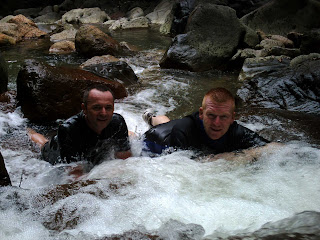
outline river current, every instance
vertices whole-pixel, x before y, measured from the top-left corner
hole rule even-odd
[[[178,239],[178,230],[191,224],[195,239],[215,239],[257,231],[266,223],[275,223],[305,211],[320,212],[320,143],[318,117],[299,113],[261,109],[250,109],[239,106],[237,117],[237,121],[271,140],[285,143],[282,147],[263,155],[255,162],[250,164],[224,160],[210,161],[210,155],[195,159],[192,151],[179,151],[154,157],[144,156],[141,138],[131,138],[133,157],[126,160],[111,159],[108,155],[103,163],[93,168],[82,180],[96,180],[58,193],[57,185],[70,183],[75,180],[64,172],[66,165],[53,166],[41,160],[38,148],[28,140],[26,128],[31,127],[49,136],[56,130],[59,120],[55,123],[43,125],[32,124],[24,117],[19,108],[10,113],[0,112],[0,150],[4,158],[13,186],[0,188],[0,239],[10,240],[25,239],[96,239],[133,230],[155,233],[167,239]],[[218,72],[192,73],[184,71],[160,69],[158,64],[171,40],[154,32],[142,30],[113,34],[115,39],[136,45],[141,50],[135,56],[124,58],[134,70],[139,79],[139,83],[128,87],[129,97],[115,102],[115,112],[120,113],[125,119],[129,129],[139,136],[149,128],[141,116],[145,109],[153,108],[156,114],[166,114],[172,119],[186,115],[198,109],[204,93],[212,87],[221,86],[227,87],[235,94],[241,83],[237,81],[238,73],[224,73]],[[48,64],[76,67],[86,60],[76,54],[64,55],[48,55],[48,39],[20,43],[14,47],[0,49],[9,67],[9,89],[15,90],[15,79],[24,59],[32,58],[47,62]],[[302,221],[300,224],[313,225],[317,224]]]

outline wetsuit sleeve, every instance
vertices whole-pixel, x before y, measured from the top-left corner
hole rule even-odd
[[[170,146],[171,146],[183,149],[187,149],[191,147],[195,147],[195,142],[197,138],[199,142],[198,136],[196,133],[196,127],[193,120],[189,117],[185,117],[177,121],[172,130],[170,137]]]
[[[234,150],[238,150],[247,149],[249,148],[263,146],[270,142],[251,130],[245,127],[238,124],[237,124],[235,129],[234,130],[232,138],[234,141],[233,145],[235,149],[231,149]]]
[[[122,116],[119,115],[118,121],[117,119],[119,129],[113,137],[115,141],[115,151],[118,152],[129,151],[131,148],[128,135],[128,129],[125,121]]]
[[[77,147],[76,140],[74,139],[80,139],[80,135],[76,133],[74,133],[68,128],[63,124],[59,126],[58,132],[57,134],[60,151],[60,154],[61,160],[67,162],[67,163],[79,161],[79,151]]]

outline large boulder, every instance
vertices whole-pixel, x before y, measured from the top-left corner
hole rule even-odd
[[[248,58],[245,60],[241,74],[238,79],[244,82],[242,87],[238,90],[237,95],[243,100],[245,104],[266,108],[283,109],[293,111],[298,111],[315,114],[320,114],[320,54],[312,54],[308,55],[301,55],[291,60],[287,57],[278,57]]]
[[[1,53],[0,54],[0,94],[5,92],[9,89],[7,89],[8,81],[8,70],[6,62]]]
[[[83,70],[64,67],[55,67],[39,63],[33,60],[26,60],[25,64],[18,74],[17,81],[17,99],[22,111],[26,118],[36,122],[51,121],[58,119],[65,119],[75,114],[80,111],[80,106],[84,89],[97,82],[103,82],[112,89],[115,95],[115,98],[122,98],[128,96],[125,87],[120,83],[103,78],[89,72]]]
[[[94,26],[88,25],[82,25],[76,33],[75,40],[76,51],[88,57],[98,56],[110,54],[111,55],[119,55],[121,52],[121,46],[119,42],[115,40],[107,34],[102,31],[98,28]]]
[[[175,68],[184,69],[192,71],[204,71],[212,69],[225,69],[229,60],[235,53],[244,32],[245,31],[236,15],[235,11],[229,7],[212,4],[199,4],[189,17],[188,23],[186,27],[186,33],[178,35],[174,38],[173,42],[160,62],[160,66],[163,68]]]
[[[250,13],[241,18],[241,21],[246,25],[255,30],[261,30],[269,34],[279,34],[284,36],[291,31],[304,32],[308,31],[314,28],[319,28],[320,26],[319,16],[320,8],[320,2],[316,0],[273,0],[265,5]]]

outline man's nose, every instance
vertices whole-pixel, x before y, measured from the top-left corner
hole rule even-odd
[[[105,115],[107,112],[106,108],[102,107],[100,113],[101,114]]]
[[[220,117],[218,116],[217,115],[214,119],[214,124],[219,125],[221,121]]]

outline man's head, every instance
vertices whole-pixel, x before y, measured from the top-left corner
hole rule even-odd
[[[113,114],[114,110],[114,97],[112,91],[106,85],[102,84],[97,84],[89,87],[84,93],[83,98],[83,103],[80,105],[84,113],[86,121],[89,127],[99,135],[103,129],[106,128],[112,119]]]
[[[202,105],[199,109],[199,119],[203,120],[204,128],[206,133],[212,140],[216,140],[222,137],[228,130],[230,126],[233,122],[235,118],[235,100],[232,94],[227,90],[223,88],[213,88],[207,92],[203,99]]]

